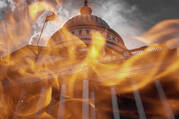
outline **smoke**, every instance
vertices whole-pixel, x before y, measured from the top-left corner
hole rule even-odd
[[[6,1],[0,1],[0,9],[2,9],[6,7],[7,7],[7,5]]]
[[[0,20],[4,18],[3,17],[7,11],[9,11],[9,9],[8,9],[9,7],[11,12],[12,11],[15,9],[15,4],[13,0],[1,0],[0,3]]]
[[[124,41],[127,48],[131,49],[139,47],[145,45],[139,41],[138,41],[133,38],[141,34],[146,30],[143,29],[144,25],[144,21],[147,19],[144,16],[135,4],[130,6],[129,2],[127,2],[123,0],[89,0],[89,6],[93,8],[93,14],[100,17],[106,21],[110,26],[113,29],[120,34]],[[44,30],[42,35],[42,39],[40,43],[40,45],[46,45],[46,42],[47,44],[49,38],[59,29],[60,29],[63,24],[72,17],[76,15],[79,15],[79,10],[82,6],[84,1],[80,0],[64,0],[55,4],[57,11],[58,9],[58,14],[61,19],[61,23],[53,22],[49,22]],[[30,40],[30,44],[34,44],[35,45],[37,44],[37,40],[41,31],[41,30],[43,23],[43,19],[45,19],[45,16],[46,12],[44,12],[37,20],[36,24],[33,25],[34,31],[31,38],[29,38]],[[14,9],[13,4],[13,0],[7,0],[12,4],[10,8]],[[8,6],[7,5],[8,2],[4,2],[4,6]]]
[[[2,19],[5,11],[4,10],[8,5],[6,1],[7,0],[3,0],[1,1],[0,2],[0,21]]]
[[[72,17],[79,14],[79,8],[77,9],[70,9],[68,8],[72,6],[72,3],[70,2],[66,3],[63,2],[59,3],[58,3],[54,6],[56,6],[57,14],[58,14],[58,18],[52,21],[48,21],[46,25],[46,26],[43,31],[40,30],[42,29],[44,20],[48,13],[48,11],[46,11],[40,15],[38,19],[37,20],[36,24],[33,25],[34,29],[34,32],[31,38],[30,39],[30,44],[34,45],[38,45],[45,46],[47,45],[48,41],[52,35],[62,27],[66,21],[67,21]],[[40,42],[37,44],[40,33],[41,31],[42,33],[42,36]]]
[[[92,7],[93,11],[93,15],[99,16],[100,17],[106,21],[110,26],[113,29],[120,34],[123,39],[125,43],[127,48],[131,49],[139,47],[145,45],[145,44],[141,42],[133,39],[144,31],[142,24],[144,23],[140,23],[143,21],[137,19],[139,16],[141,19],[142,15],[136,6],[136,5],[129,6],[128,3],[122,0],[93,0],[89,1],[89,2],[89,6]],[[60,29],[63,24],[72,17],[76,15],[79,15],[79,9],[83,6],[83,2],[81,0],[75,1],[77,0],[67,0],[60,4],[57,4],[56,7],[57,11],[58,9],[58,14],[63,20],[59,26],[61,27],[55,28],[55,30],[50,33],[51,32],[47,32],[50,30],[50,25],[54,26],[53,23],[55,22],[50,22],[45,29],[43,35],[43,41],[41,41],[40,45],[46,44],[46,43],[50,37],[55,31],[56,30]],[[37,36],[40,33],[36,33],[37,35],[33,35],[34,37],[38,37]],[[36,30],[34,31],[40,31],[40,29]]]
[[[134,39],[134,37],[135,37],[143,33],[144,32],[143,25],[143,21],[138,19],[140,16],[140,18],[143,17],[140,11],[135,4],[130,6],[126,1],[122,0],[101,0],[97,1],[97,0],[91,3],[94,10],[94,14],[99,16],[105,20],[110,26],[113,29],[120,34],[124,41],[127,48],[131,49],[139,47],[145,45],[145,44],[141,42]]]
[[[135,39],[136,36],[139,36],[145,32],[152,26],[156,24],[160,21],[167,18],[167,19],[172,18],[175,16],[179,17],[177,14],[179,13],[173,12],[178,10],[177,3],[178,0],[175,0],[168,2],[168,0],[159,0],[159,2],[158,2],[154,0],[150,1],[128,0],[89,0],[89,6],[93,8],[93,15],[99,16],[107,22],[111,28],[115,30],[123,39],[127,48],[132,49],[145,45],[145,44]],[[76,15],[79,15],[79,10],[83,5],[83,0],[58,0],[61,2],[55,2],[55,0],[45,0],[54,4],[58,12],[58,14],[61,19],[60,23],[55,21],[53,22],[48,22],[46,27],[44,30],[40,44],[41,45],[46,45],[46,42],[47,44],[49,38],[58,30],[62,27],[64,23],[72,17]],[[17,0],[1,0],[0,3],[0,19],[2,19],[4,15],[8,11],[15,11],[17,2],[14,1],[23,2],[27,2],[29,1]],[[45,17],[46,12],[44,12],[37,20],[36,24],[32,25],[34,31],[31,38],[29,43],[32,44],[33,41],[37,41],[43,24],[43,22],[42,22]],[[39,0],[33,0],[26,4],[28,4],[34,2]]]

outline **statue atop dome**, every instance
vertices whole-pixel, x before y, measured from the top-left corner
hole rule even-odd
[[[82,15],[91,15],[92,14],[92,10],[88,5],[88,1],[86,0],[84,0],[84,7],[80,9],[81,16]]]

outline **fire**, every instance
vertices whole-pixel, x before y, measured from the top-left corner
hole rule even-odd
[[[36,2],[30,5],[29,7],[29,11],[30,15],[33,20],[37,17],[37,14],[46,10],[50,11],[55,12],[54,6],[47,2],[43,1],[39,1],[37,2]]]
[[[178,39],[178,32],[179,26],[178,28],[179,20],[177,19],[173,19],[171,20],[166,20],[159,23],[152,28],[142,36],[141,37],[137,37],[137,39],[147,43],[150,44],[157,43],[165,41],[169,41],[170,43],[176,40],[175,39],[179,40]]]
[[[102,49],[103,49],[105,45],[105,41],[106,41],[102,35],[103,34],[101,34],[97,32],[93,32],[92,37],[93,35],[92,40],[92,44],[89,50],[89,51],[87,59],[92,60],[97,60],[100,56],[101,53],[102,55]]]
[[[17,52],[17,56],[13,54],[1,58],[0,67],[0,111],[0,118],[4,119],[13,118],[20,118],[24,119],[37,118],[41,119],[48,118],[52,119],[62,116],[65,118],[71,118],[71,116],[76,115],[72,118],[81,118],[82,109],[77,107],[89,105],[90,110],[96,110],[102,113],[104,119],[110,116],[101,112],[112,112],[111,105],[109,101],[111,95],[108,91],[109,87],[114,94],[114,90],[118,96],[122,95],[126,95],[130,93],[138,94],[137,91],[141,91],[145,98],[144,102],[152,105],[150,110],[145,111],[148,114],[156,113],[162,117],[168,117],[164,113],[165,110],[160,110],[159,108],[162,104],[158,98],[156,100],[144,95],[151,87],[149,86],[156,84],[157,80],[165,83],[169,81],[175,84],[173,88],[178,91],[178,81],[179,59],[176,50],[172,55],[166,44],[172,45],[171,41],[178,40],[178,30],[179,20],[168,20],[158,24],[141,36],[137,37],[137,39],[151,43],[155,43],[145,49],[142,53],[134,55],[129,58],[122,61],[112,61],[112,57],[117,58],[124,54],[115,51],[111,48],[107,47],[107,40],[102,33],[93,30],[91,34],[91,40],[87,41],[79,38],[70,32],[68,28],[63,28],[61,31],[65,40],[54,46],[47,46],[48,48],[44,50],[41,47],[40,51],[45,52],[44,55],[38,54],[39,50],[37,47],[31,46],[32,50],[27,47],[22,50],[22,52]],[[6,43],[8,48],[8,52],[22,44],[30,35],[32,31],[31,25],[33,20],[36,18],[38,13],[47,10],[54,10],[54,7],[48,2],[41,1],[33,3],[29,7],[29,16],[25,15],[19,24],[13,15],[9,15],[6,24],[0,22],[0,24],[5,30],[4,34],[0,34],[0,39]],[[178,105],[179,103],[177,99],[166,99],[164,102],[166,108],[171,108],[172,112],[175,113],[179,110]],[[93,93],[97,93],[95,100],[101,105],[101,107],[95,106],[94,99],[87,99],[95,96]],[[119,112],[123,114],[129,114],[130,112],[119,108]],[[155,54],[150,49],[163,48]],[[89,93],[90,90],[97,91],[86,95],[81,93],[85,92]],[[164,99],[165,96],[159,94],[159,98]],[[166,41],[166,43],[157,43],[162,40]],[[105,57],[111,57],[107,61]],[[161,79],[168,77],[170,79]],[[156,104],[159,105],[157,108]]]
[[[31,91],[29,92],[23,92],[27,94],[23,94],[22,92],[23,97],[21,101],[17,106],[17,110],[16,110],[15,114],[22,117],[28,116],[38,112],[39,111],[45,107],[50,104],[51,100],[51,95],[52,91],[51,87],[42,87],[42,88],[39,93],[37,90],[37,93],[32,93]],[[31,93],[34,95],[29,94]]]

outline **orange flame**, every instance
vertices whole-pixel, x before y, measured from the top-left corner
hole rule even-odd
[[[33,20],[37,17],[37,14],[41,12],[46,10],[55,12],[55,10],[53,6],[49,3],[44,1],[39,1],[37,2],[36,2],[29,6],[29,11],[30,15]]]
[[[150,44],[154,43],[158,43],[166,41],[170,41],[169,42],[173,41],[173,39],[178,39],[179,30],[178,32],[179,26],[178,28],[179,20],[177,19],[172,19],[174,20],[169,20],[163,21],[159,23],[153,27],[147,32],[142,36],[141,37],[137,37],[137,39],[147,43]]]
[[[109,100],[111,101],[110,93],[108,89],[114,87],[118,95],[123,95],[138,90],[142,91],[142,90],[146,91],[157,80],[166,81],[161,78],[167,77],[171,77],[171,79],[176,85],[176,90],[178,90],[178,79],[179,59],[175,51],[171,56],[170,52],[165,43],[158,44],[154,44],[145,49],[142,53],[134,55],[127,59],[120,61],[114,61],[112,59],[118,60],[118,57],[122,57],[122,54],[106,46],[107,41],[101,32],[93,30],[91,34],[91,40],[87,41],[81,39],[74,35],[64,27],[59,33],[63,39],[59,44],[49,45],[45,48],[32,46],[25,47],[5,57],[1,58],[0,65],[0,111],[0,117],[7,118],[56,118],[59,109],[64,106],[59,107],[59,105],[64,103],[63,99],[66,101],[68,109],[64,109],[64,117],[69,118],[72,114],[77,116],[72,118],[81,118],[81,108],[77,109],[73,109],[72,106],[81,107],[81,103],[89,103],[91,109],[103,110],[105,112],[111,111]],[[32,31],[30,18],[35,19],[38,13],[47,10],[54,10],[53,6],[47,2],[41,1],[42,2],[37,2],[29,6],[30,17],[26,14],[19,24],[11,14],[5,26],[3,22],[0,24],[5,30],[4,34],[0,34],[0,37],[7,45],[9,53],[15,47],[25,43],[23,41],[29,36]],[[178,40],[177,36],[179,29],[178,30],[179,20],[168,20],[160,23],[143,35],[137,38],[137,39],[151,43],[155,43],[163,40],[170,44],[169,41]],[[96,107],[92,100],[93,99],[87,100],[82,98],[81,93],[83,92],[82,81],[87,79],[90,83],[88,88],[93,90],[100,95],[96,95],[96,101],[102,107]],[[178,100],[172,99],[168,99],[167,101],[173,112],[177,114],[178,108]],[[152,111],[147,113],[155,112],[165,117],[166,117],[158,107],[154,106]],[[159,101],[147,98],[145,101],[149,102],[154,105]],[[150,49],[161,48],[163,49],[154,53]],[[49,40],[49,44],[53,44],[54,37]],[[118,110],[122,113],[127,113],[123,110]],[[107,114],[105,114],[101,117],[107,118]],[[63,85],[67,87],[65,91]],[[105,60],[107,56],[109,59]]]

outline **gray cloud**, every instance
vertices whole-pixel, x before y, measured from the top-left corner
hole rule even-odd
[[[177,13],[179,10],[179,1],[177,0],[89,0],[89,6],[93,8],[93,14],[98,16],[105,20],[111,27],[113,29],[121,35],[124,40],[127,47],[127,48],[131,49],[142,46],[144,44],[140,42],[135,40],[134,37],[142,34],[145,32],[160,21],[167,19],[174,19],[179,18],[179,14]],[[83,4],[82,0],[63,0],[63,3],[61,4],[56,5],[57,10],[58,9],[60,17],[64,20],[63,21],[59,26],[61,26],[57,28],[59,28],[69,19],[73,16],[77,15],[79,14],[79,10],[82,6]],[[15,7],[16,5],[14,1],[20,1],[18,0],[1,0],[0,3],[0,20],[3,16],[3,14],[5,14],[8,10],[12,11]],[[40,30],[40,26],[38,29],[34,29],[35,31],[33,35],[34,36],[36,37],[35,34],[40,34],[38,33]],[[51,36],[51,30],[47,30],[43,33],[47,33],[46,35],[50,34]],[[37,0],[27,0],[29,5],[29,3],[31,3]],[[50,2],[56,3],[55,2],[55,0],[46,0]],[[48,26],[47,28],[54,28],[49,26]],[[21,0],[21,3],[25,1]],[[54,25],[52,22],[52,26]],[[51,23],[48,24],[51,25]],[[10,8],[12,9],[7,9]]]
[[[89,0],[89,6],[93,8],[93,14],[98,16],[105,20],[111,27],[113,29],[120,34],[124,41],[128,49],[129,48],[130,49],[138,47],[145,45],[139,41],[134,40],[134,37],[144,32],[142,20],[138,20],[138,17],[142,18],[142,14],[136,5],[131,5],[126,2],[127,1],[121,0]],[[63,5],[69,15],[68,14],[69,18],[73,16],[75,15],[72,13],[74,10],[78,10],[82,7],[83,3],[82,0],[66,0]]]
[[[95,5],[97,5],[95,9],[94,7],[94,14],[96,14],[105,20],[111,27],[113,29],[121,35],[124,40],[126,47],[130,49],[138,47],[145,45],[139,41],[134,40],[134,37],[138,35],[144,30],[142,25],[141,22],[142,21],[137,20],[136,16],[142,16],[136,5],[129,6],[128,3],[123,0],[102,0],[100,1],[96,2],[93,4],[98,3]]]
[[[4,14],[4,10],[7,6],[7,4],[6,0],[2,0],[1,2],[0,0],[0,19],[2,19]]]
[[[12,0],[1,0],[0,3],[0,20],[3,19],[3,18],[6,13],[6,12],[11,11],[13,11],[15,8],[15,2]]]

